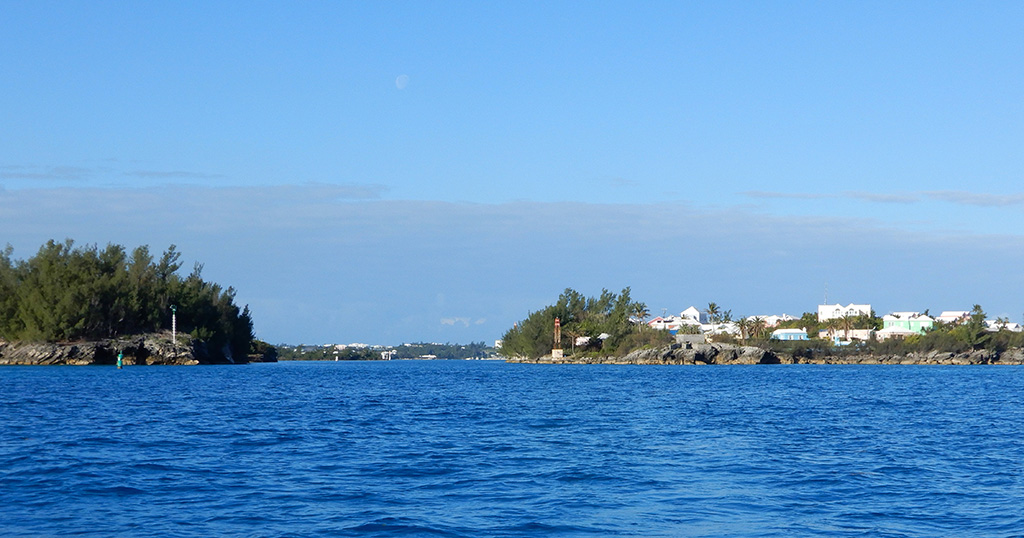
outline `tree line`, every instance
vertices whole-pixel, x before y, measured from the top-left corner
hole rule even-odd
[[[646,318],[649,314],[646,304],[631,300],[629,286],[617,294],[604,289],[598,297],[587,297],[570,288],[565,289],[554,304],[529,314],[527,318],[517,323],[503,335],[500,353],[507,357],[521,357],[538,358],[550,354],[556,343],[554,339],[554,325],[556,317],[560,322],[561,330],[557,346],[572,353],[624,354],[634,349],[649,345],[664,345],[672,342],[673,338],[668,331],[644,330],[645,324],[633,322]]]
[[[1024,348],[1024,332],[1007,331],[1008,320],[998,319],[995,328],[988,327],[984,310],[977,304],[965,319],[952,323],[937,323],[922,334],[911,335],[901,339],[855,341],[855,345],[835,346],[832,341],[833,336],[849,337],[850,331],[861,329],[881,330],[884,321],[874,314],[842,317],[819,322],[815,313],[807,312],[798,319],[782,322],[770,328],[762,317],[733,319],[732,312],[712,302],[704,311],[712,328],[710,339],[716,342],[755,345],[782,351],[805,347],[807,352],[898,354],[935,351],[956,353],[983,349],[1001,352],[1011,348]],[[644,321],[650,314],[645,303],[632,301],[628,286],[618,295],[604,289],[599,297],[587,297],[568,287],[554,304],[529,314],[526,319],[518,322],[504,334],[500,352],[503,356],[538,358],[549,354],[557,346],[570,354],[597,353],[604,355],[624,355],[638,348],[671,344],[675,339],[669,331],[646,328]],[[771,332],[777,328],[806,328],[810,341],[794,342],[771,340]],[[715,325],[734,323],[737,334],[715,332]],[[678,332],[699,333],[701,327],[684,324]],[[554,330],[556,318],[560,321],[561,331],[556,343]],[[829,337],[818,339],[819,332]]]
[[[181,255],[173,244],[156,260],[146,246],[140,246],[128,253],[122,245],[109,244],[102,250],[95,245],[77,246],[69,239],[63,242],[49,241],[27,260],[15,260],[10,245],[0,252],[0,338],[12,341],[69,341],[106,338],[171,330],[171,305],[176,307],[178,330],[206,343],[212,354],[228,348],[234,356],[243,356],[249,352],[253,338],[251,317],[247,306],[241,310],[234,302],[235,290],[202,280],[203,265],[198,263],[187,277],[178,276]]]

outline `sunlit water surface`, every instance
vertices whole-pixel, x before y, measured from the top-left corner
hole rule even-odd
[[[396,361],[295,363],[193,367],[0,367],[0,535],[5,536],[738,536],[742,537],[861,536],[1024,536],[1024,367],[814,366],[550,366],[477,361]]]

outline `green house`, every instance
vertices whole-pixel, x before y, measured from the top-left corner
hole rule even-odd
[[[883,330],[890,329],[901,329],[905,331],[921,334],[925,333],[929,329],[933,327],[934,323],[934,319],[918,312],[894,312],[883,317]]]

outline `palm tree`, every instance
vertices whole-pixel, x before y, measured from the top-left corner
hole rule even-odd
[[[751,332],[759,337],[763,337],[767,327],[766,321],[762,317],[758,316],[754,317],[751,323]]]
[[[650,315],[646,304],[641,302],[633,304],[633,314],[639,321],[639,328],[641,331],[645,319]]]
[[[720,312],[720,308],[715,302],[710,302],[705,310],[705,312],[708,316],[710,322],[712,326],[711,332],[713,336],[715,332],[715,323]]]
[[[825,326],[828,332],[830,338],[834,338],[836,331],[840,328],[840,323],[839,318],[831,318],[825,321]]]
[[[850,341],[849,335],[849,331],[854,328],[856,318],[848,314],[839,318],[838,323],[839,327],[844,331],[844,338],[846,341]]]
[[[737,322],[737,326],[740,332],[742,342],[745,342],[753,324],[751,319],[741,317]]]

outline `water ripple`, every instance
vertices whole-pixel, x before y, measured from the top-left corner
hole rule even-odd
[[[721,367],[541,366],[469,362],[307,363],[197,368],[0,368],[0,535],[7,536],[359,536],[727,536],[750,537],[873,536],[1024,536],[1024,404],[1018,401],[1024,381],[1018,368],[838,366]]]

